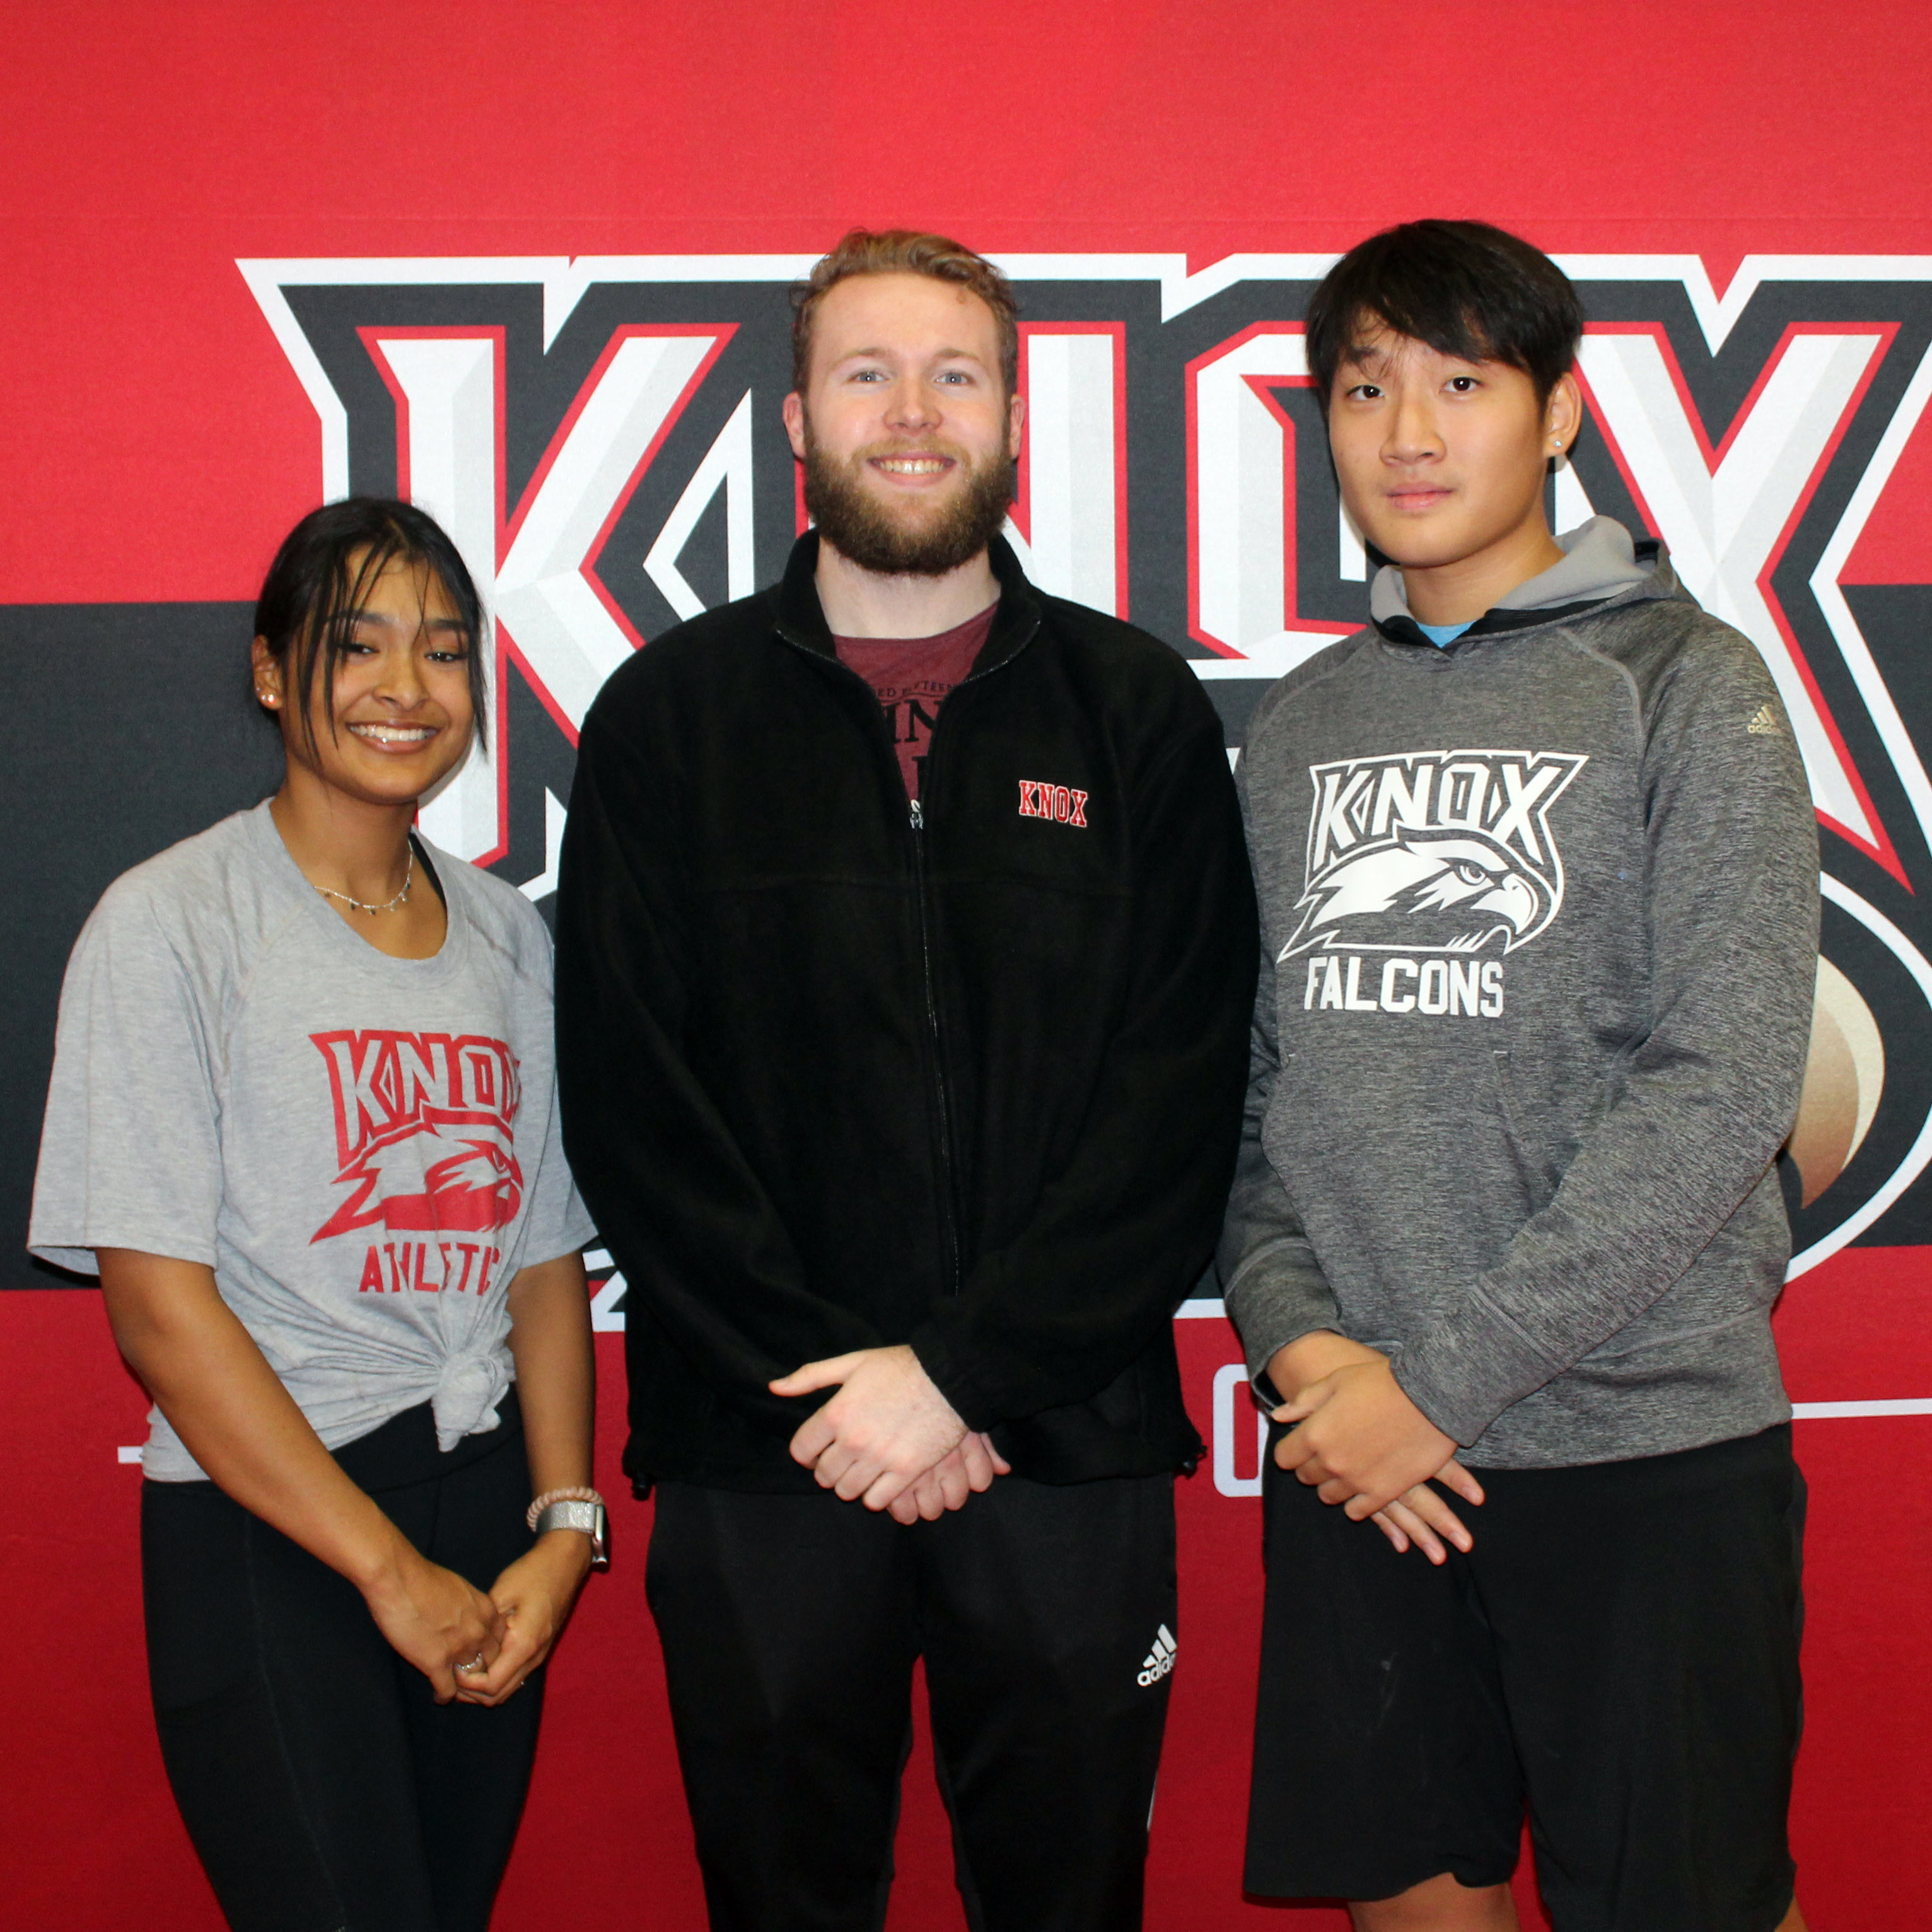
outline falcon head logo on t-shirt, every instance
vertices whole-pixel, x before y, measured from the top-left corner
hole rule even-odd
[[[367,1030],[310,1035],[328,1065],[334,1105],[338,1164],[336,1182],[351,1192],[311,1239],[314,1242],[376,1225],[394,1232],[485,1232],[508,1226],[520,1204],[524,1180],[514,1153],[514,1124],[521,1094],[518,1062],[504,1042],[482,1036]]]
[[[1505,953],[1526,944],[1547,928],[1561,909],[1564,886],[1561,857],[1547,823],[1547,812],[1588,760],[1584,754],[1456,749],[1341,760],[1310,767],[1314,792],[1300,922],[1277,961],[1316,949],[1468,955],[1497,943]]]

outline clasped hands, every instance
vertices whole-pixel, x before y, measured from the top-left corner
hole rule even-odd
[[[398,1534],[393,1551],[363,1589],[372,1614],[389,1644],[429,1679],[435,1700],[494,1706],[506,1701],[546,1660],[566,1622],[590,1567],[590,1541],[582,1532],[557,1529],[541,1538],[503,1571],[487,1594],[460,1575],[424,1557]]]
[[[1270,1380],[1293,1395],[1273,1413],[1276,1421],[1298,1425],[1276,1446],[1277,1462],[1356,1520],[1372,1520],[1399,1552],[1416,1546],[1434,1564],[1446,1561],[1444,1541],[1466,1552],[1473,1539],[1431,1479],[1475,1506],[1484,1500],[1480,1483],[1455,1460],[1456,1443],[1426,1418],[1396,1383],[1388,1357],[1325,1330],[1279,1350],[1270,1364]],[[794,1397],[832,1388],[838,1391],[794,1432],[790,1452],[826,1489],[906,1524],[956,1509],[1010,1468],[985,1434],[970,1430],[904,1344],[858,1351],[807,1365],[768,1384],[775,1394]]]
[[[971,1431],[930,1379],[909,1346],[866,1348],[806,1365],[768,1385],[776,1395],[796,1397],[833,1387],[838,1391],[796,1431],[789,1448],[795,1460],[814,1470],[818,1483],[845,1500],[890,1513],[901,1524],[937,1518],[990,1486],[995,1476],[1010,1473],[1010,1466],[983,1432]]]
[[[1274,1421],[1296,1426],[1275,1445],[1276,1462],[1354,1520],[1372,1520],[1399,1552],[1414,1546],[1434,1564],[1446,1561],[1445,1542],[1466,1552],[1473,1546],[1470,1533],[1432,1480],[1475,1506],[1485,1500],[1478,1479],[1455,1460],[1456,1442],[1425,1416],[1396,1382],[1387,1355],[1329,1331],[1318,1331],[1277,1350],[1268,1364],[1269,1380],[1289,1399],[1271,1412]]]

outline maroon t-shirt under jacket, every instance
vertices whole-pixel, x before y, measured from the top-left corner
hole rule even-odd
[[[920,797],[926,747],[945,696],[967,677],[986,640],[997,608],[997,602],[961,626],[934,636],[912,639],[833,638],[838,660],[864,678],[872,688],[886,715],[909,800]]]

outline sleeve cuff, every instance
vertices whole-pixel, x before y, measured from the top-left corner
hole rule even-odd
[[[1264,1400],[1273,1385],[1266,1382],[1266,1367],[1277,1350],[1310,1333],[1328,1329],[1342,1333],[1339,1311],[1333,1292],[1319,1273],[1301,1258],[1306,1246],[1298,1246],[1293,1252],[1259,1250],[1248,1257],[1224,1288],[1225,1305],[1241,1340],[1251,1384]],[[1270,1406],[1279,1406],[1279,1396]]]
[[[970,1373],[958,1360],[944,1334],[935,1324],[928,1322],[908,1337],[908,1344],[926,1376],[971,1431],[985,1432],[1010,1418],[975,1381]]]
[[[1466,1309],[1395,1355],[1393,1371],[1399,1385],[1429,1419],[1466,1449],[1473,1444],[1506,1408],[1559,1374],[1562,1365],[1550,1362],[1478,1288],[1473,1287]]]
[[[98,1252],[103,1249],[127,1250],[214,1269],[218,1260],[214,1242],[195,1234],[162,1231],[152,1226],[137,1229],[106,1228],[31,1229],[27,1250],[38,1258],[76,1273],[98,1275]]]

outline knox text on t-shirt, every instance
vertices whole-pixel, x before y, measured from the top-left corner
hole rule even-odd
[[[311,1242],[378,1231],[367,1244],[358,1292],[487,1293],[502,1256],[499,1247],[459,1235],[502,1229],[514,1222],[526,1185],[515,1150],[515,1123],[522,1090],[517,1060],[506,1042],[484,1036],[364,1029],[311,1034],[327,1070],[334,1119],[338,1186],[347,1192]],[[398,1241],[382,1237],[406,1232],[433,1232],[436,1239]]]

